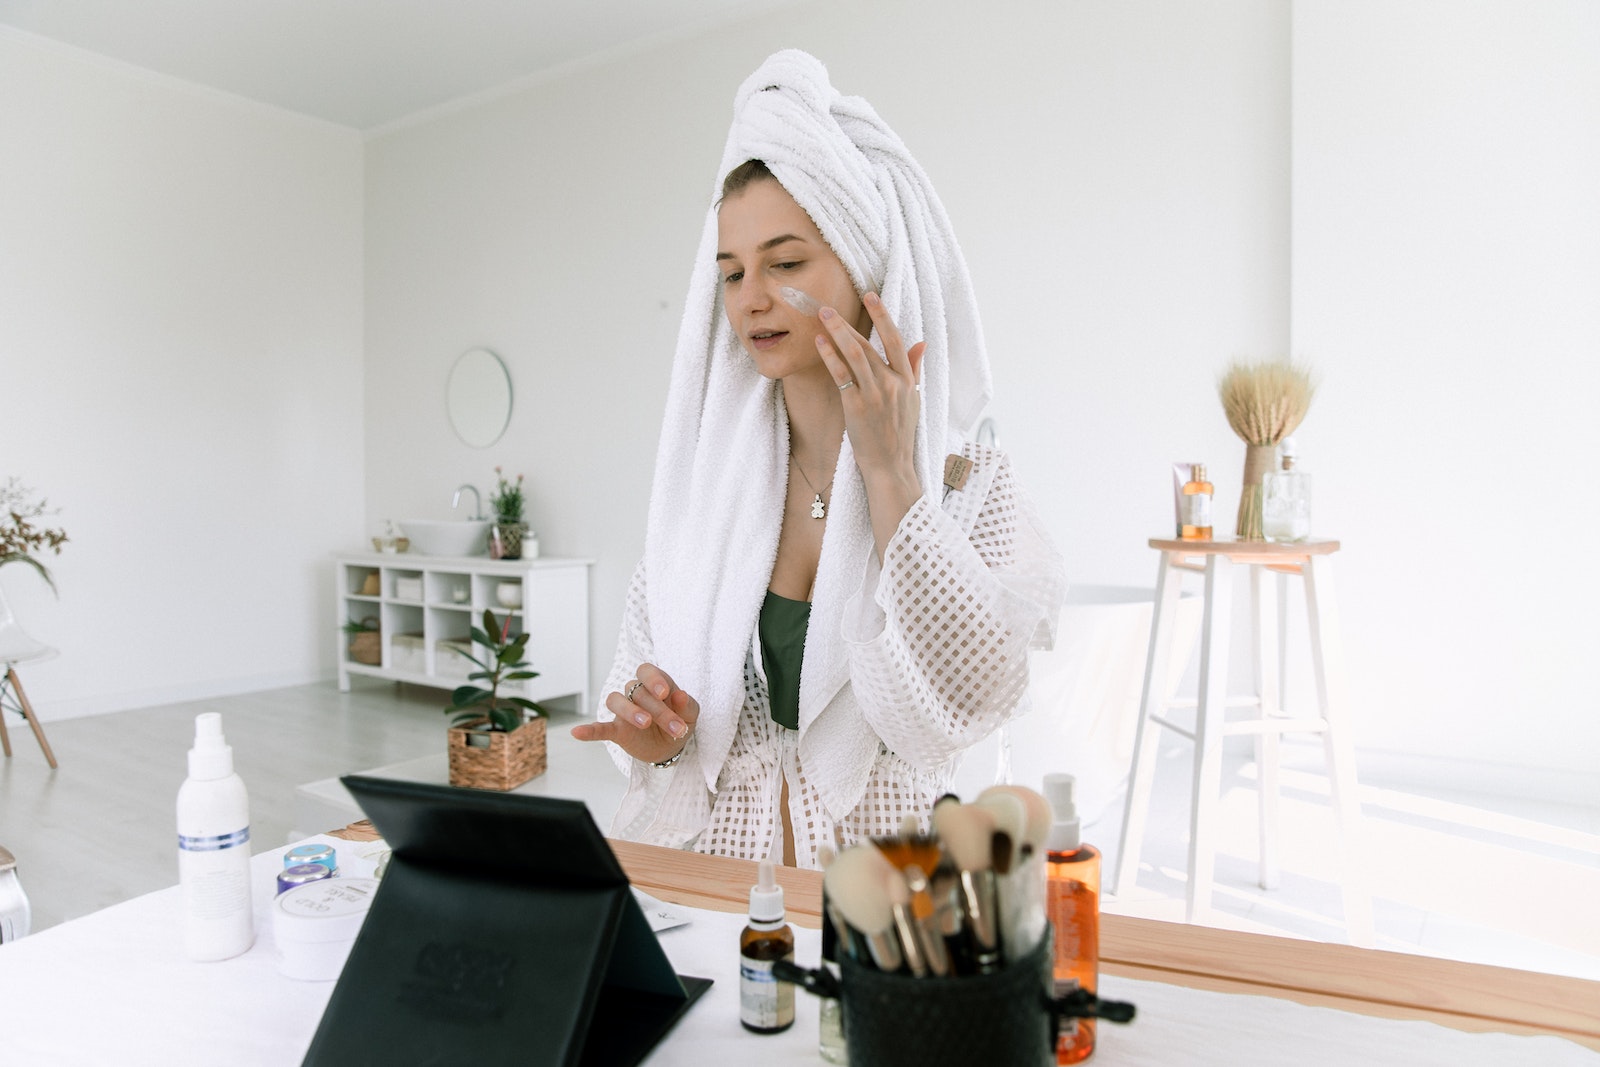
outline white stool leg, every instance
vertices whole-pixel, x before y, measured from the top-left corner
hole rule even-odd
[[[1280,644],[1277,620],[1281,607],[1277,600],[1278,588],[1271,583],[1271,575],[1261,566],[1250,566],[1254,682],[1259,718],[1269,721],[1280,714],[1280,662],[1276,645]],[[1279,800],[1279,733],[1263,732],[1255,736],[1255,755],[1258,781],[1259,855],[1259,886],[1265,890],[1275,889],[1279,883],[1277,844]]]
[[[1207,557],[1204,596],[1198,706],[1195,719],[1193,794],[1191,800],[1191,829],[1185,921],[1192,923],[1202,920],[1211,910],[1217,808],[1220,800],[1221,768],[1227,688],[1229,630],[1231,622],[1232,578],[1231,560],[1219,553]]]
[[[1174,557],[1162,552],[1159,565],[1144,679],[1136,728],[1133,762],[1127,787],[1117,863],[1107,893],[1131,891],[1136,882],[1138,861],[1149,804],[1160,737],[1159,727],[1150,722],[1150,716],[1161,710],[1168,690],[1167,678],[1176,621],[1176,611],[1182,584],[1182,572],[1173,567]]]
[[[1327,724],[1324,739],[1333,802],[1341,840],[1344,900],[1348,936],[1354,946],[1372,947],[1374,936],[1371,900],[1367,888],[1361,837],[1361,813],[1355,769],[1353,740],[1347,716],[1349,707],[1345,664],[1330,556],[1312,556],[1303,567],[1312,659],[1320,711]]]

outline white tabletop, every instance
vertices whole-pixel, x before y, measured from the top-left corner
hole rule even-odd
[[[241,957],[216,963],[191,963],[181,955],[179,890],[162,890],[0,947],[0,1057],[7,1067],[206,1064],[277,1067],[301,1062],[334,984],[290,980],[277,972],[268,913],[283,849],[253,857],[257,943]],[[1231,995],[1106,976],[1101,991],[1110,998],[1135,1002],[1140,1016],[1129,1026],[1103,1025],[1095,1062],[1103,1067],[1176,1064],[1225,1067],[1293,1062],[1306,1065],[1388,1065],[1416,1067],[1475,1064],[1597,1065],[1600,1054],[1559,1038],[1464,1033],[1429,1023],[1379,1019],[1265,997]],[[682,1067],[759,1062],[765,1067],[816,1064],[817,1008],[811,996],[798,995],[796,1026],[781,1035],[757,1036],[738,1025],[737,935],[745,920],[737,915],[678,907],[692,922],[658,936],[678,972],[711,978],[716,982],[647,1061],[650,1067]],[[338,849],[343,874],[367,874],[380,846],[316,837]],[[796,927],[798,961],[814,965],[820,948],[818,932]]]

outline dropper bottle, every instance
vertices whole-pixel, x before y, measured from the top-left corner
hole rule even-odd
[[[773,973],[773,964],[779,960],[794,962],[795,934],[786,921],[783,889],[776,884],[774,864],[766,859],[758,867],[758,884],[750,890],[749,921],[740,936],[740,1020],[745,1029],[762,1034],[780,1033],[792,1026],[795,1019],[795,989],[792,983],[778,980]]]
[[[1048,916],[1054,929],[1053,990],[1058,999],[1080,988],[1090,993],[1096,992],[1098,973],[1098,912],[1101,858],[1098,850],[1080,841],[1080,822],[1074,803],[1074,777],[1063,773],[1044,776],[1044,793],[1052,808],[1053,824],[1046,842],[1046,897]],[[1077,1064],[1089,1058],[1094,1051],[1096,1020],[1090,1017],[1064,1021],[1056,1048],[1057,1065]]]

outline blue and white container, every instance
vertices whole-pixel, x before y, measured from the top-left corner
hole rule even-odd
[[[338,869],[336,850],[330,845],[318,843],[308,843],[293,847],[284,854],[283,863],[285,868],[308,864],[318,864],[328,869],[330,873],[336,874]]]

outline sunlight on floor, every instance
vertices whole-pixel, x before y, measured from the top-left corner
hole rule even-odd
[[[1422,796],[1399,789],[1362,786],[1357,868],[1373,897],[1378,947],[1600,980],[1600,924],[1591,919],[1600,899],[1600,835],[1474,804]],[[1240,761],[1225,775],[1220,810],[1212,926],[1337,942],[1345,939],[1341,878],[1346,869],[1324,775],[1280,769],[1279,887],[1269,891],[1258,887],[1258,803],[1253,762]],[[1187,864],[1187,782],[1169,782],[1157,789],[1179,807],[1163,806],[1168,818],[1146,835],[1137,885],[1105,901],[1106,911],[1182,922]],[[1101,827],[1107,838],[1117,827]]]

